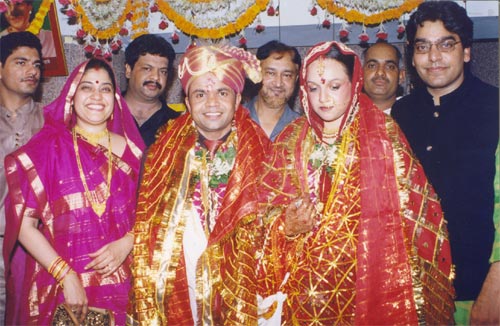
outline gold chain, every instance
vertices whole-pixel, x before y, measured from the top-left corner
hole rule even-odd
[[[107,134],[108,142],[108,160],[107,183],[107,191],[103,202],[99,203],[96,197],[95,201],[92,196],[87,184],[85,175],[82,167],[77,140],[77,127],[75,126],[72,131],[73,141],[80,178],[84,187],[86,197],[90,202],[93,210],[100,218],[106,209],[107,201],[110,195],[110,191],[112,174],[112,155],[111,140],[111,136],[107,128],[103,135]],[[87,137],[79,132],[83,129],[79,128],[78,127],[78,133],[84,137],[89,140]]]

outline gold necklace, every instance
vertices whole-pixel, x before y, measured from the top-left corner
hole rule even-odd
[[[77,133],[81,136],[88,142],[94,146],[96,146],[103,137],[108,136],[109,136],[109,132],[107,128],[102,131],[96,133],[90,132],[76,125],[75,124],[74,131]]]
[[[107,200],[110,196],[110,192],[112,172],[112,155],[111,140],[111,136],[108,130],[105,130],[105,134],[107,134],[108,142],[108,160],[107,183],[107,190],[102,203],[99,203],[97,198],[94,199],[90,191],[87,184],[85,175],[82,167],[77,140],[77,132],[76,127],[72,131],[73,141],[76,157],[77,164],[81,180],[84,187],[86,197],[90,202],[93,210],[100,218],[106,209],[107,204]]]

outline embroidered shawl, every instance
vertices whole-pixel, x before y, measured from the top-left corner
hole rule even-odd
[[[185,114],[166,126],[150,149],[145,164],[139,195],[135,229],[133,297],[128,322],[135,325],[182,325],[193,324],[190,306],[182,242],[187,214],[192,203],[189,170],[189,152],[195,145],[198,135],[190,114]],[[215,226],[208,238],[207,248],[199,259],[197,269],[197,292],[201,294],[198,300],[199,322],[205,324],[244,324],[255,315],[256,308],[253,252],[258,222],[256,218],[257,204],[257,176],[269,143],[262,130],[250,119],[246,110],[240,107],[236,110],[234,119],[237,136],[237,152],[234,166],[229,178],[226,191]]]
[[[308,315],[309,323],[323,323],[325,310],[336,309],[337,316],[342,316],[343,310],[350,306],[354,308],[353,317],[348,323],[363,325],[397,325],[422,323],[433,324],[453,324],[453,295],[452,280],[454,276],[445,221],[436,194],[426,178],[422,168],[412,153],[404,136],[391,118],[385,116],[362,92],[362,74],[359,60],[353,51],[335,42],[325,42],[311,48],[305,59],[301,74],[301,99],[307,116],[298,119],[286,128],[274,143],[270,167],[263,176],[262,192],[268,207],[264,220],[268,228],[259,265],[259,292],[264,298],[284,289],[288,291],[289,297],[283,312],[283,324],[300,324],[294,312],[304,309],[301,313]],[[311,268],[295,268],[293,256],[305,257],[324,244],[316,229],[293,239],[285,238],[283,211],[293,198],[308,191],[307,147],[313,139],[322,139],[322,122],[311,109],[305,86],[306,69],[314,60],[327,53],[334,45],[344,54],[356,56],[352,82],[352,97],[350,106],[343,118],[339,134],[340,139],[350,136],[345,148],[341,147],[339,155],[351,154],[346,159],[357,162],[345,174],[346,178],[332,182],[329,198],[320,214],[320,223],[327,221],[335,223],[340,219],[351,220],[355,215],[357,220],[354,275],[355,289],[354,301],[335,306],[333,302],[321,302],[319,294],[307,294],[318,301],[318,306],[303,304],[310,298],[297,296],[294,292],[305,293],[307,289],[291,289],[281,286],[288,272],[294,273],[289,279],[299,279],[305,284]],[[351,201],[359,199],[359,203],[345,202],[345,206],[360,211],[348,212],[332,197],[343,188],[353,188]],[[313,277],[318,284],[334,291],[341,285],[332,283],[336,266],[331,272]],[[335,169],[346,169],[343,165]]]

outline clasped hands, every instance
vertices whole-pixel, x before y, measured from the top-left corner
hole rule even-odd
[[[315,221],[313,213],[315,208],[313,204],[308,197],[298,197],[291,201],[291,202],[286,209],[285,214],[285,220],[284,231],[286,236],[293,236],[310,231],[315,226]]]

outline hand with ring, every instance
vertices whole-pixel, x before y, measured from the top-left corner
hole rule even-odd
[[[93,260],[85,266],[85,270],[93,269],[104,277],[110,276],[112,274],[118,269],[125,260],[132,249],[133,243],[133,238],[129,236],[126,236],[105,245],[95,252],[88,255]]]
[[[311,231],[314,225],[314,206],[308,197],[299,197],[293,200],[287,208],[285,212],[285,235],[291,236],[306,232]]]

